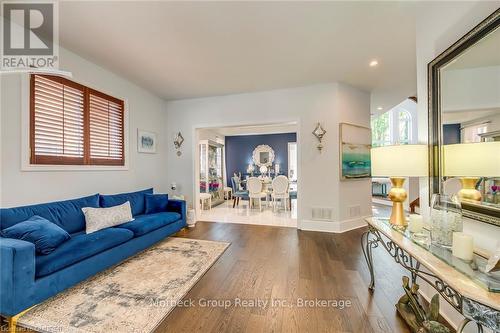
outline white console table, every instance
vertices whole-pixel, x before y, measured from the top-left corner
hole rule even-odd
[[[456,267],[460,268],[460,263],[451,258],[445,253],[439,253],[424,245],[412,240],[408,232],[393,229],[387,219],[375,218],[366,218],[368,229],[362,236],[362,248],[367,262],[371,277],[369,289],[373,290],[375,286],[372,252],[373,248],[383,247],[394,259],[398,263],[410,272],[412,281],[416,281],[417,277],[427,282],[450,304],[465,317],[456,332],[461,333],[469,322],[475,323],[479,332],[483,332],[483,327],[489,328],[496,332],[500,332],[500,295],[496,278],[489,280],[488,276],[478,271],[478,276],[473,272],[469,274],[465,274]],[[421,266],[427,268],[422,271]],[[455,268],[453,262],[457,263]]]

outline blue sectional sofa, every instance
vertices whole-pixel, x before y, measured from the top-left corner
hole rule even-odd
[[[153,193],[153,188],[143,191],[113,195],[94,195],[77,199],[21,207],[0,209],[0,231],[36,215],[40,216],[58,225],[70,234],[71,238],[60,245],[52,253],[38,256],[33,243],[16,239],[0,238],[0,314],[4,316],[13,316],[32,306],[105,269],[110,267],[147,248],[186,226],[186,203],[181,200],[168,200],[167,211],[145,215],[145,193]],[[130,200],[134,220],[120,225],[88,234],[85,233],[85,220],[81,207],[107,207],[121,204]]]

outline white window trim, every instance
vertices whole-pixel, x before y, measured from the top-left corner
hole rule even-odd
[[[405,109],[406,108],[402,108],[396,112],[395,112],[398,125],[397,131],[396,136],[397,134],[397,139],[398,140],[394,141],[401,145],[400,128],[400,121],[399,117],[400,113],[405,113],[408,117],[408,141],[407,145],[412,143],[413,133],[412,134],[413,128],[413,118],[411,112]]]
[[[123,166],[89,165],[53,165],[31,164],[30,161],[30,110],[30,74],[21,74],[21,140],[21,171],[31,172],[44,171],[125,171],[129,170],[130,151],[129,146],[129,138],[130,134],[129,129],[129,115],[128,100],[125,98],[121,98],[124,102],[124,146],[125,160]],[[111,96],[116,96],[115,94],[107,93],[101,89],[95,88],[88,84],[76,81],[72,79],[72,81],[79,83],[96,90],[104,92]]]

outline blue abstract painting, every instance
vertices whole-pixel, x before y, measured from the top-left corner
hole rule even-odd
[[[343,143],[341,155],[342,155],[342,166],[341,175],[342,179],[352,179],[367,178],[371,177],[370,145],[364,144],[357,144]]]

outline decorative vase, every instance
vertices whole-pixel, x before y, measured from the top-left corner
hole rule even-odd
[[[462,210],[460,202],[456,195],[450,196],[442,194],[433,194],[431,202],[431,243],[434,245],[451,248],[452,244],[452,238],[453,232],[463,232]]]

